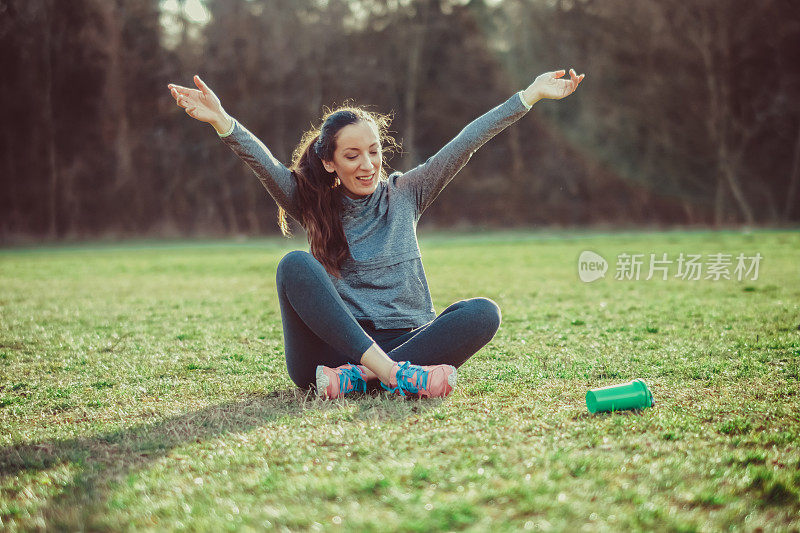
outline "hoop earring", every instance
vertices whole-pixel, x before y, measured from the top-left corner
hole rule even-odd
[[[334,181],[334,183],[332,187],[333,188],[335,188],[339,186],[341,182],[340,181],[338,176],[337,175]]]

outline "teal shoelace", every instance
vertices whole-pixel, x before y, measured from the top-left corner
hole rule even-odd
[[[363,392],[365,393],[367,388],[367,384],[362,375],[356,366],[351,363],[348,367],[341,370],[339,385],[340,392],[344,394],[355,391]]]
[[[381,386],[386,390],[390,392],[399,391],[404,397],[406,392],[418,395],[420,388],[425,389],[427,386],[428,372],[418,365],[411,365],[408,360],[400,364],[399,369],[396,376],[397,380],[397,386],[393,388],[389,387],[382,383]],[[422,385],[419,388],[413,384],[416,377],[416,384]]]

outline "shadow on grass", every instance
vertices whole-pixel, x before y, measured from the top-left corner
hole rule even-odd
[[[572,416],[571,420],[589,420],[608,419],[616,417],[636,417],[645,414],[645,409],[623,409],[625,410],[605,411],[600,411],[593,413],[587,411],[583,411]],[[651,412],[649,409],[647,412]]]
[[[284,417],[302,417],[305,412],[322,410],[336,404],[318,400],[313,392],[293,388],[262,395],[251,395],[242,400],[209,407],[151,424],[143,424],[95,436],[17,444],[0,449],[0,479],[6,487],[9,477],[28,474],[70,463],[79,466],[80,470],[70,484],[36,510],[29,510],[44,521],[46,529],[106,529],[113,526],[103,522],[102,509],[113,484],[123,480],[132,473],[167,455],[174,448],[193,442],[198,442],[231,433],[246,432]],[[9,524],[11,520],[28,521],[28,516],[18,511],[3,510],[0,514],[0,524]],[[411,415],[417,409],[402,409],[392,417]],[[5,497],[14,500],[15,493],[5,488]]]

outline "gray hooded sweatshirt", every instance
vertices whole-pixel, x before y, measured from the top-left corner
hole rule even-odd
[[[375,191],[365,198],[353,199],[343,195],[342,221],[351,256],[341,267],[341,279],[328,275],[347,306],[360,323],[378,329],[414,328],[430,322],[436,315],[422,263],[416,235],[417,223],[422,214],[478,148],[527,113],[530,108],[524,101],[520,92],[471,122],[459,134],[425,162],[406,172],[395,172],[379,182]],[[279,206],[299,222],[301,217],[295,201],[296,182],[293,173],[275,158],[263,143],[234,118],[232,129],[219,136],[253,171]]]

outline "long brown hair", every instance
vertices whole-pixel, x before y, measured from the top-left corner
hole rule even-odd
[[[322,125],[305,132],[293,153],[291,170],[297,181],[297,201],[302,219],[301,223],[307,233],[312,255],[321,263],[330,274],[339,277],[342,264],[351,256],[341,220],[341,215],[344,190],[335,172],[327,172],[321,160],[332,161],[336,147],[336,136],[343,127],[364,121],[373,124],[377,129],[384,159],[379,177],[383,182],[387,179],[384,155],[399,146],[388,133],[391,116],[369,111],[358,106],[346,105],[325,113]],[[291,236],[285,210],[280,207],[278,215],[279,226],[284,236]]]

